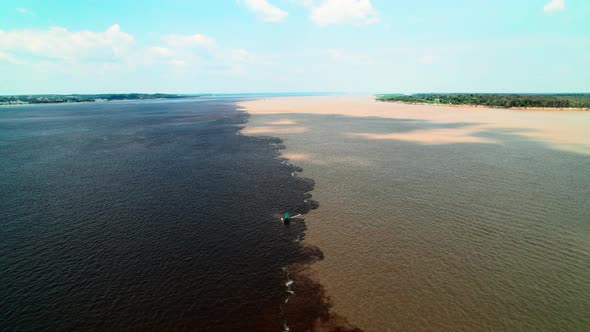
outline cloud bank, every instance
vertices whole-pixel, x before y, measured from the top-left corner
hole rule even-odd
[[[565,0],[553,0],[545,5],[544,7],[544,11],[547,13],[552,13],[562,11],[566,10],[565,9]]]
[[[288,15],[288,13],[278,7],[271,4],[265,0],[242,0],[246,7],[258,17],[264,21],[269,22],[279,22],[284,20]]]
[[[22,30],[4,31],[0,30],[0,50],[5,54],[4,58],[17,59],[17,54],[25,57],[41,57],[46,59],[74,61],[79,60],[103,59],[112,60],[121,56],[134,45],[134,37],[127,33],[123,32],[118,24],[114,24],[103,32],[97,32],[85,30],[79,31],[70,31],[61,27],[52,27],[47,30]]]
[[[341,24],[363,25],[377,23],[379,20],[377,11],[373,6],[370,0],[325,0],[317,4],[312,4],[308,2],[303,3],[310,6],[311,10],[310,17],[312,21],[321,26]]]

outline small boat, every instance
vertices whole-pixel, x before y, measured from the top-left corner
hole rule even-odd
[[[284,223],[289,223],[291,220],[290,214],[287,212],[286,211],[282,219]]]

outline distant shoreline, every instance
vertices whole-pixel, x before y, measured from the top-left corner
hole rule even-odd
[[[154,98],[132,99],[128,99],[106,100],[84,101],[71,101],[57,102],[35,103],[14,103],[8,104],[0,103],[0,107],[26,106],[54,105],[61,104],[88,104],[99,103],[122,102],[138,101],[159,100],[183,99],[198,98],[196,97],[185,97],[181,98]]]
[[[563,108],[555,107],[511,107],[491,106],[487,105],[467,104],[452,104],[438,103],[410,102],[398,101],[380,100],[375,97],[375,101],[387,103],[398,104],[414,105],[427,106],[431,106],[435,107],[440,106],[458,108],[471,108],[494,109],[510,110],[527,111],[586,111],[590,111],[590,108],[576,108],[568,107],[570,108],[562,107]]]
[[[97,94],[49,95],[6,95],[0,96],[0,106],[46,105],[49,104],[72,104],[87,103],[123,101],[152,100],[181,99],[202,97],[206,95],[186,95],[164,94],[148,94],[133,93],[129,94]]]
[[[375,100],[380,101],[419,105],[448,106],[452,107],[475,108],[508,109],[530,111],[590,111],[590,94],[586,93],[541,94],[521,94],[515,93],[511,94],[495,93],[420,93],[411,95],[393,94],[381,94],[375,95]]]

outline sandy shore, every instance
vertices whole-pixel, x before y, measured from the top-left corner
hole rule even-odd
[[[513,135],[521,135],[544,143],[554,148],[579,153],[590,154],[590,113],[570,110],[534,112],[478,107],[459,107],[378,102],[371,96],[315,96],[311,97],[278,97],[242,102],[238,105],[251,114],[330,114],[354,117],[374,117],[422,121],[426,121],[439,125],[448,125],[453,128],[434,128],[430,130],[421,130],[406,132],[376,133],[350,133],[348,134],[372,139],[385,140],[385,139],[410,141],[425,144],[476,143],[500,144],[499,142],[485,135],[487,132],[500,130]],[[305,132],[306,128],[296,125],[290,119],[286,118],[264,126],[247,128],[245,133],[256,134],[278,134],[292,131]]]

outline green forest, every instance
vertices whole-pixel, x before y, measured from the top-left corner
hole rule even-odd
[[[510,108],[575,108],[590,109],[590,94],[481,94],[454,93],[450,94],[415,94],[411,95],[387,94],[377,95],[376,99],[380,101],[388,101],[410,103],[441,104],[448,105],[477,105],[493,107]]]
[[[196,95],[190,95],[164,94],[160,93],[152,94],[129,93],[127,94],[83,94],[61,95],[52,94],[38,95],[10,95],[0,96],[0,105],[5,104],[37,104],[60,103],[90,102],[103,101],[139,100],[148,99],[171,99],[178,98],[199,97]]]

